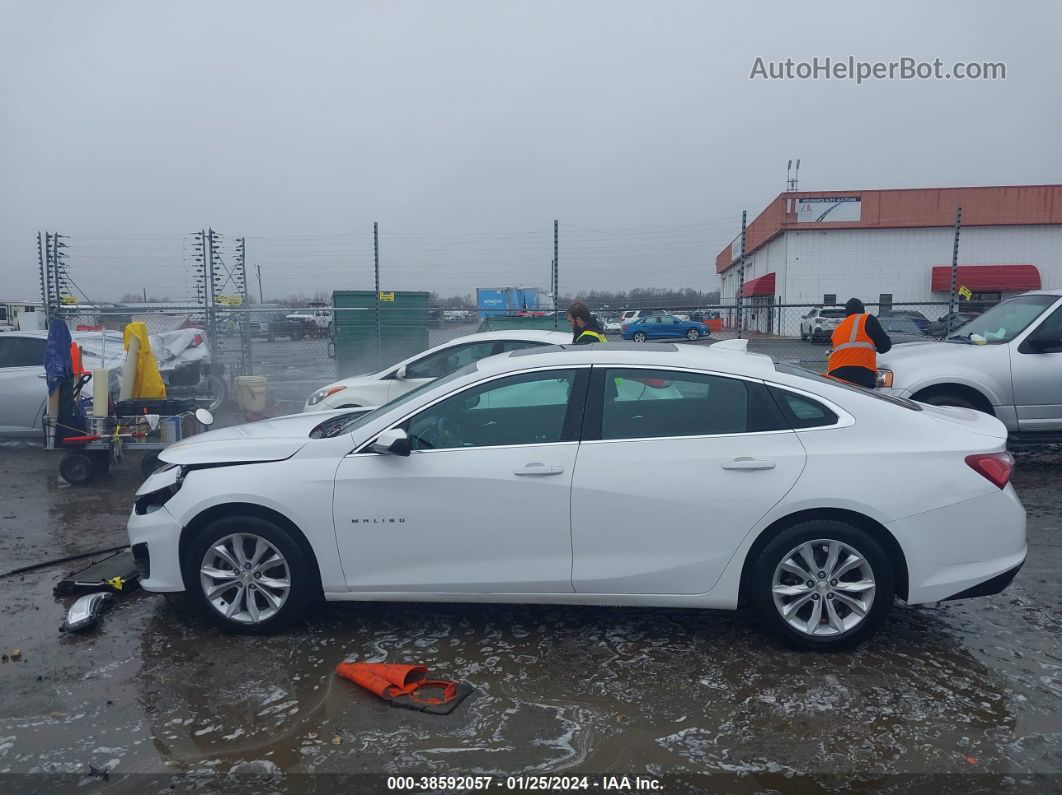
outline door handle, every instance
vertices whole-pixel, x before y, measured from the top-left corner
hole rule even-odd
[[[564,467],[552,465],[548,466],[542,463],[531,463],[514,470],[514,474],[520,476],[539,476],[558,475],[564,473]]]
[[[767,470],[775,468],[775,461],[767,460],[754,459],[750,457],[739,457],[723,463],[722,468],[729,470]]]

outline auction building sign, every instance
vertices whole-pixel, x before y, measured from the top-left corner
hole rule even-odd
[[[796,199],[796,214],[798,222],[859,222],[861,218],[861,196],[853,197],[808,197]]]

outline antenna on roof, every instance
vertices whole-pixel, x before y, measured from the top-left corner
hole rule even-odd
[[[787,192],[795,192],[798,187],[798,180],[800,164],[800,160],[796,159],[795,170],[793,167],[793,160],[789,159],[787,167]]]

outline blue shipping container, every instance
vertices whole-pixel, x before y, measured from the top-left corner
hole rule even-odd
[[[537,288],[477,288],[477,304],[479,311],[480,320],[490,317],[515,314],[522,311],[539,309],[539,292]]]

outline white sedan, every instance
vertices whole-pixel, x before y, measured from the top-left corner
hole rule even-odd
[[[504,330],[462,336],[398,363],[378,372],[350,377],[335,382],[315,391],[304,405],[303,412],[317,412],[347,408],[376,407],[428,382],[449,374],[470,363],[489,356],[530,347],[563,344],[571,341],[571,333],[539,330]]]
[[[798,647],[833,649],[857,644],[881,625],[897,596],[913,604],[999,593],[1011,581],[1026,559],[1025,512],[1009,480],[1014,461],[1006,451],[1006,429],[997,419],[969,409],[935,407],[882,396],[744,351],[744,340],[702,346],[617,344],[529,349],[483,359],[360,416],[297,415],[197,435],[167,448],[160,457],[169,465],[141,485],[127,529],[146,591],[185,592],[204,614],[226,630],[259,634],[284,627],[322,595],[328,601],[515,602],[734,609],[745,602],[754,606],[760,625]]]

